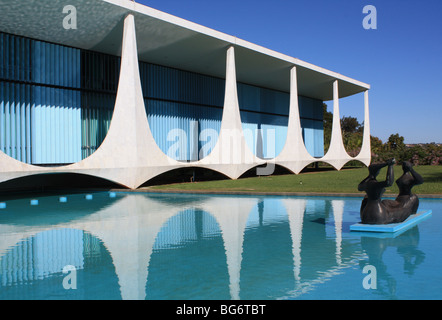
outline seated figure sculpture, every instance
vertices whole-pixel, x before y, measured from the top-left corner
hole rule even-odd
[[[413,166],[409,161],[404,161],[402,165],[403,173],[401,177],[396,180],[396,185],[397,183],[399,189],[399,193],[396,199],[397,202],[401,203],[404,208],[411,208],[411,214],[416,214],[419,204],[419,199],[416,194],[412,194],[411,190],[415,185],[419,185],[423,183],[423,178],[411,167]]]
[[[400,192],[398,196],[395,200],[380,200],[386,188],[392,186],[394,179],[394,174],[393,167],[395,163],[395,159],[391,159],[385,163],[377,164],[373,164],[368,167],[369,173],[368,177],[361,181],[358,187],[358,191],[365,191],[366,195],[361,205],[360,214],[362,223],[367,224],[384,224],[404,222],[410,215],[416,213],[419,203],[418,197],[411,192],[412,186],[423,183],[422,177],[413,170],[410,162],[404,162],[402,166],[404,173],[396,182],[399,188]],[[377,181],[376,178],[382,168],[388,166],[386,180],[384,181]]]

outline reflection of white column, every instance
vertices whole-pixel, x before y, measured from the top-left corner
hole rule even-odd
[[[125,197],[112,205],[77,222],[72,222],[71,226],[87,231],[101,239],[111,255],[119,281],[121,294],[124,300],[144,300],[146,295],[146,283],[148,279],[148,270],[150,259],[158,232],[171,217],[179,213],[180,209],[175,206],[159,203],[141,194]]]
[[[208,212],[215,217],[220,227],[222,233],[226,254],[227,264],[230,281],[230,292],[232,300],[239,300],[240,286],[240,274],[242,258],[244,234],[247,221],[252,208],[256,205],[258,199],[244,198],[236,198],[235,201],[226,201],[226,199],[222,197],[213,198],[201,207],[204,211]]]
[[[31,237],[39,232],[46,230],[48,228],[39,228],[27,226],[10,225],[0,224],[0,258],[8,253],[8,251],[11,247],[15,245],[21,240]]]
[[[342,239],[342,225],[343,217],[344,205],[344,201],[342,200],[333,200],[331,201],[332,205],[334,218],[335,227],[336,241],[336,260],[338,265],[341,265],[342,259],[341,261]]]
[[[339,104],[338,80],[333,81],[333,120],[331,138],[329,149],[324,157],[319,160],[329,163],[338,170],[342,168],[345,163],[352,159],[346,151],[343,143],[341,127],[340,121]]]
[[[62,271],[65,266],[70,265],[74,266],[77,270],[84,269],[83,246],[83,231],[66,228],[59,228],[38,232],[32,235],[24,235],[20,229],[29,229],[28,225],[27,228],[20,227],[15,230],[21,239],[15,242],[4,251],[0,250],[0,274],[2,274],[0,286],[5,286],[18,283],[35,280],[40,280]],[[0,234],[0,244],[5,236],[8,238],[9,233],[3,234],[1,229]]]
[[[300,279],[301,261],[301,246],[302,236],[303,220],[307,201],[303,199],[283,199],[282,201],[285,207],[288,214],[289,221],[292,240],[292,248],[294,263],[294,274],[296,285],[299,285],[301,278]]]
[[[290,99],[289,116],[287,132],[286,142],[282,151],[275,159],[276,164],[283,166],[297,174],[307,165],[315,161],[315,159],[310,155],[305,146],[302,136],[302,131],[300,119],[298,98],[297,79],[297,70],[295,66],[290,70]]]
[[[35,235],[46,230],[61,229],[66,228],[86,231],[101,240],[111,256],[119,282],[121,295],[124,300],[144,300],[146,295],[146,281],[148,281],[148,267],[154,244],[158,233],[166,222],[185,208],[159,202],[140,194],[124,197],[99,211],[85,216],[80,219],[56,225],[41,225],[37,226],[17,225],[0,225],[0,257],[7,252],[8,248],[14,245],[19,241]]]
[[[144,225],[140,220],[137,214],[137,203],[133,197],[126,197],[112,206],[94,215],[94,223],[85,223],[82,227],[102,240],[104,245],[108,250],[111,256],[119,282],[121,295],[123,300],[144,300],[146,293],[146,285],[150,256],[155,239],[154,235],[156,230],[152,232],[148,232],[143,228],[138,227]],[[104,218],[101,224],[95,223],[98,214]],[[120,218],[108,219],[116,214],[120,214]]]

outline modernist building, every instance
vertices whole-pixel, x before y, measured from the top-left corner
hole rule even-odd
[[[136,188],[162,173],[181,168],[205,168],[219,172],[234,180],[256,166],[258,174],[271,174],[276,164],[296,174],[309,164],[320,161],[329,163],[338,170],[349,160],[358,160],[368,165],[370,161],[370,140],[368,102],[369,85],[342,75],[228,35],[127,0],[14,0],[0,0],[0,182],[36,175],[43,180],[47,174],[70,173],[99,177],[129,188]],[[348,155],[343,145],[339,117],[339,99],[362,92],[365,96],[364,140],[360,154],[354,158]],[[333,100],[333,128],[329,151],[324,155],[322,102]]]

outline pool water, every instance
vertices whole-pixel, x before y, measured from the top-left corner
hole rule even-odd
[[[0,299],[67,299],[200,300],[351,299],[442,299],[442,231],[442,200],[421,198],[420,209],[432,209],[432,217],[402,233],[388,236],[379,234],[357,233],[350,231],[350,225],[359,222],[360,198],[264,196],[230,196],[98,192],[89,194],[75,194],[0,201]]]

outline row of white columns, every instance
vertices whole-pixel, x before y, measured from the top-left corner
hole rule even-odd
[[[201,160],[190,163],[182,163],[168,157],[157,145],[150,130],[145,109],[139,71],[137,46],[134,16],[130,14],[125,18],[123,36],[121,66],[119,83],[114,111],[108,134],[99,149],[89,157],[72,165],[48,168],[39,167],[19,162],[0,151],[0,183],[12,179],[29,175],[49,173],[75,173],[91,175],[112,181],[126,187],[134,189],[151,179],[167,171],[188,167],[200,167],[217,171],[235,180],[252,167],[262,166],[256,170],[259,175],[271,174],[275,165],[283,166],[296,174],[311,163],[320,161],[328,163],[339,170],[349,160],[358,160],[369,166],[371,158],[368,100],[368,91],[365,92],[365,113],[363,142],[360,154],[354,158],[349,156],[343,145],[339,114],[338,79],[333,82],[334,105],[333,110],[333,125],[330,148],[323,158],[314,158],[307,151],[303,140],[299,114],[296,65],[290,70],[290,108],[286,143],[280,154],[272,160],[264,160],[256,157],[247,145],[242,128],[238,101],[234,46],[227,47],[226,68],[226,80],[224,106],[220,132],[217,143],[210,154]]]

